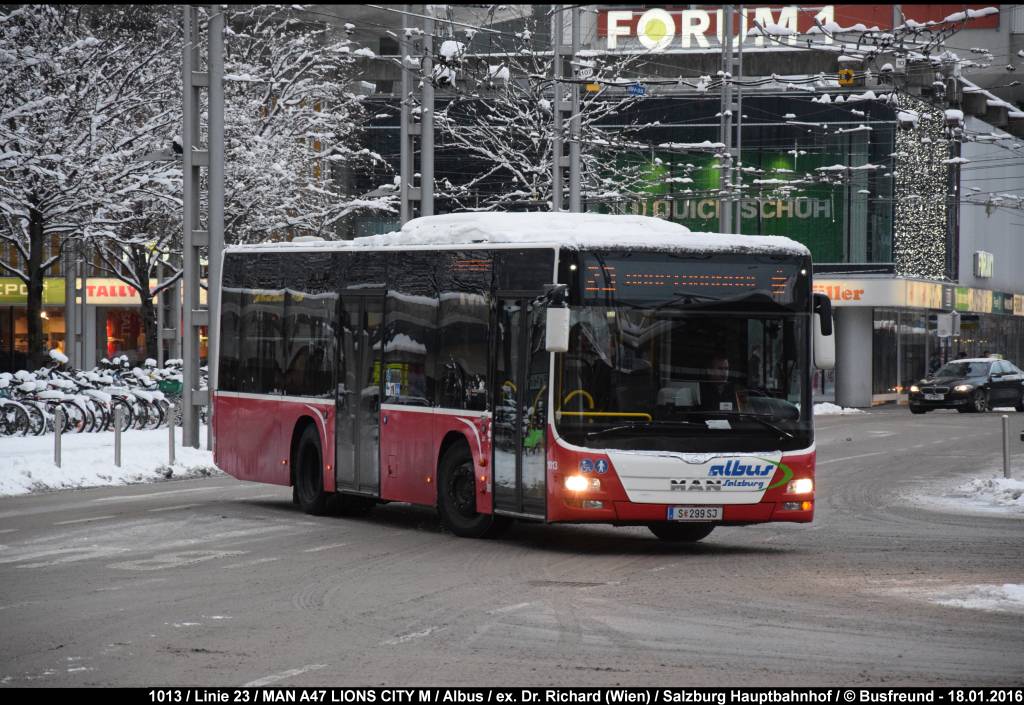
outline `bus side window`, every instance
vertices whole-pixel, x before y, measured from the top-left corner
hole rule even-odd
[[[414,406],[432,406],[434,402],[435,365],[437,348],[436,333],[439,304],[434,276],[437,258],[433,253],[405,253],[402,257],[393,259],[388,267],[387,324],[384,332],[383,349],[385,376],[385,403],[402,404]]]
[[[477,251],[453,252],[443,260],[442,271],[438,272],[439,291],[439,305],[437,351],[437,369],[438,391],[436,403],[439,407],[481,411],[487,408],[487,381],[491,262],[488,253]]]
[[[239,391],[240,357],[239,345],[241,304],[241,295],[237,288],[224,287],[222,291],[219,352],[219,362],[217,380],[218,388],[225,391]]]

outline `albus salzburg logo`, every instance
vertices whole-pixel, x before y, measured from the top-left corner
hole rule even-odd
[[[724,489],[743,490],[765,490],[785,485],[793,477],[793,472],[786,464],[754,456],[751,461],[761,461],[747,463],[734,459],[712,465],[706,474],[713,480],[677,479],[670,480],[670,488],[674,491],[720,491]],[[776,468],[782,469],[782,478],[771,485],[767,485]]]

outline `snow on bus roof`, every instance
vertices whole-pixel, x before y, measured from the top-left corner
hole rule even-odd
[[[606,248],[611,249],[649,249],[694,252],[765,252],[810,255],[806,246],[786,237],[692,232],[682,225],[654,217],[587,213],[513,213],[473,212],[422,217],[410,220],[398,232],[362,237],[349,241],[325,242],[268,243],[260,246],[241,246],[230,249],[266,248],[275,246],[344,249],[389,247],[446,246],[472,244],[548,244],[574,249]]]

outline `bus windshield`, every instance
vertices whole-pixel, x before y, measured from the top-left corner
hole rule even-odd
[[[587,285],[596,283],[584,267],[583,292],[572,307],[569,351],[556,357],[556,406],[554,416],[557,431],[570,443],[591,448],[687,452],[732,452],[800,449],[811,445],[811,411],[809,388],[809,316],[795,305],[796,269],[792,272],[772,266],[765,274],[764,292],[755,281],[748,286],[716,290],[714,276],[731,276],[707,271],[706,263],[675,264],[670,276],[693,285],[651,286],[641,293],[622,289],[629,267],[620,262],[601,261],[599,267],[617,269],[617,281],[596,282],[601,293],[587,297]],[[772,275],[781,283],[792,275],[787,294],[772,295]],[[662,276],[647,261],[641,267],[649,277]],[[748,267],[741,276],[755,278],[761,275]]]

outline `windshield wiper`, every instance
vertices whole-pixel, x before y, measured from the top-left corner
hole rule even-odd
[[[586,438],[591,438],[609,434],[647,430],[655,428],[662,430],[681,430],[685,427],[706,429],[705,424],[701,423],[685,421],[646,421],[644,422],[630,422],[587,433]]]
[[[751,420],[761,424],[786,438],[791,439],[796,438],[793,434],[766,420],[762,414],[740,412],[738,413],[730,413],[730,417],[737,417],[746,420]]]
[[[691,411],[682,413],[689,416],[694,416],[713,417],[717,420],[724,420],[728,421],[735,418],[754,421],[774,431],[783,437],[790,439],[794,439],[795,435],[783,429],[775,424],[764,419],[766,415],[747,412],[705,411]],[[775,418],[770,416],[767,418]]]

